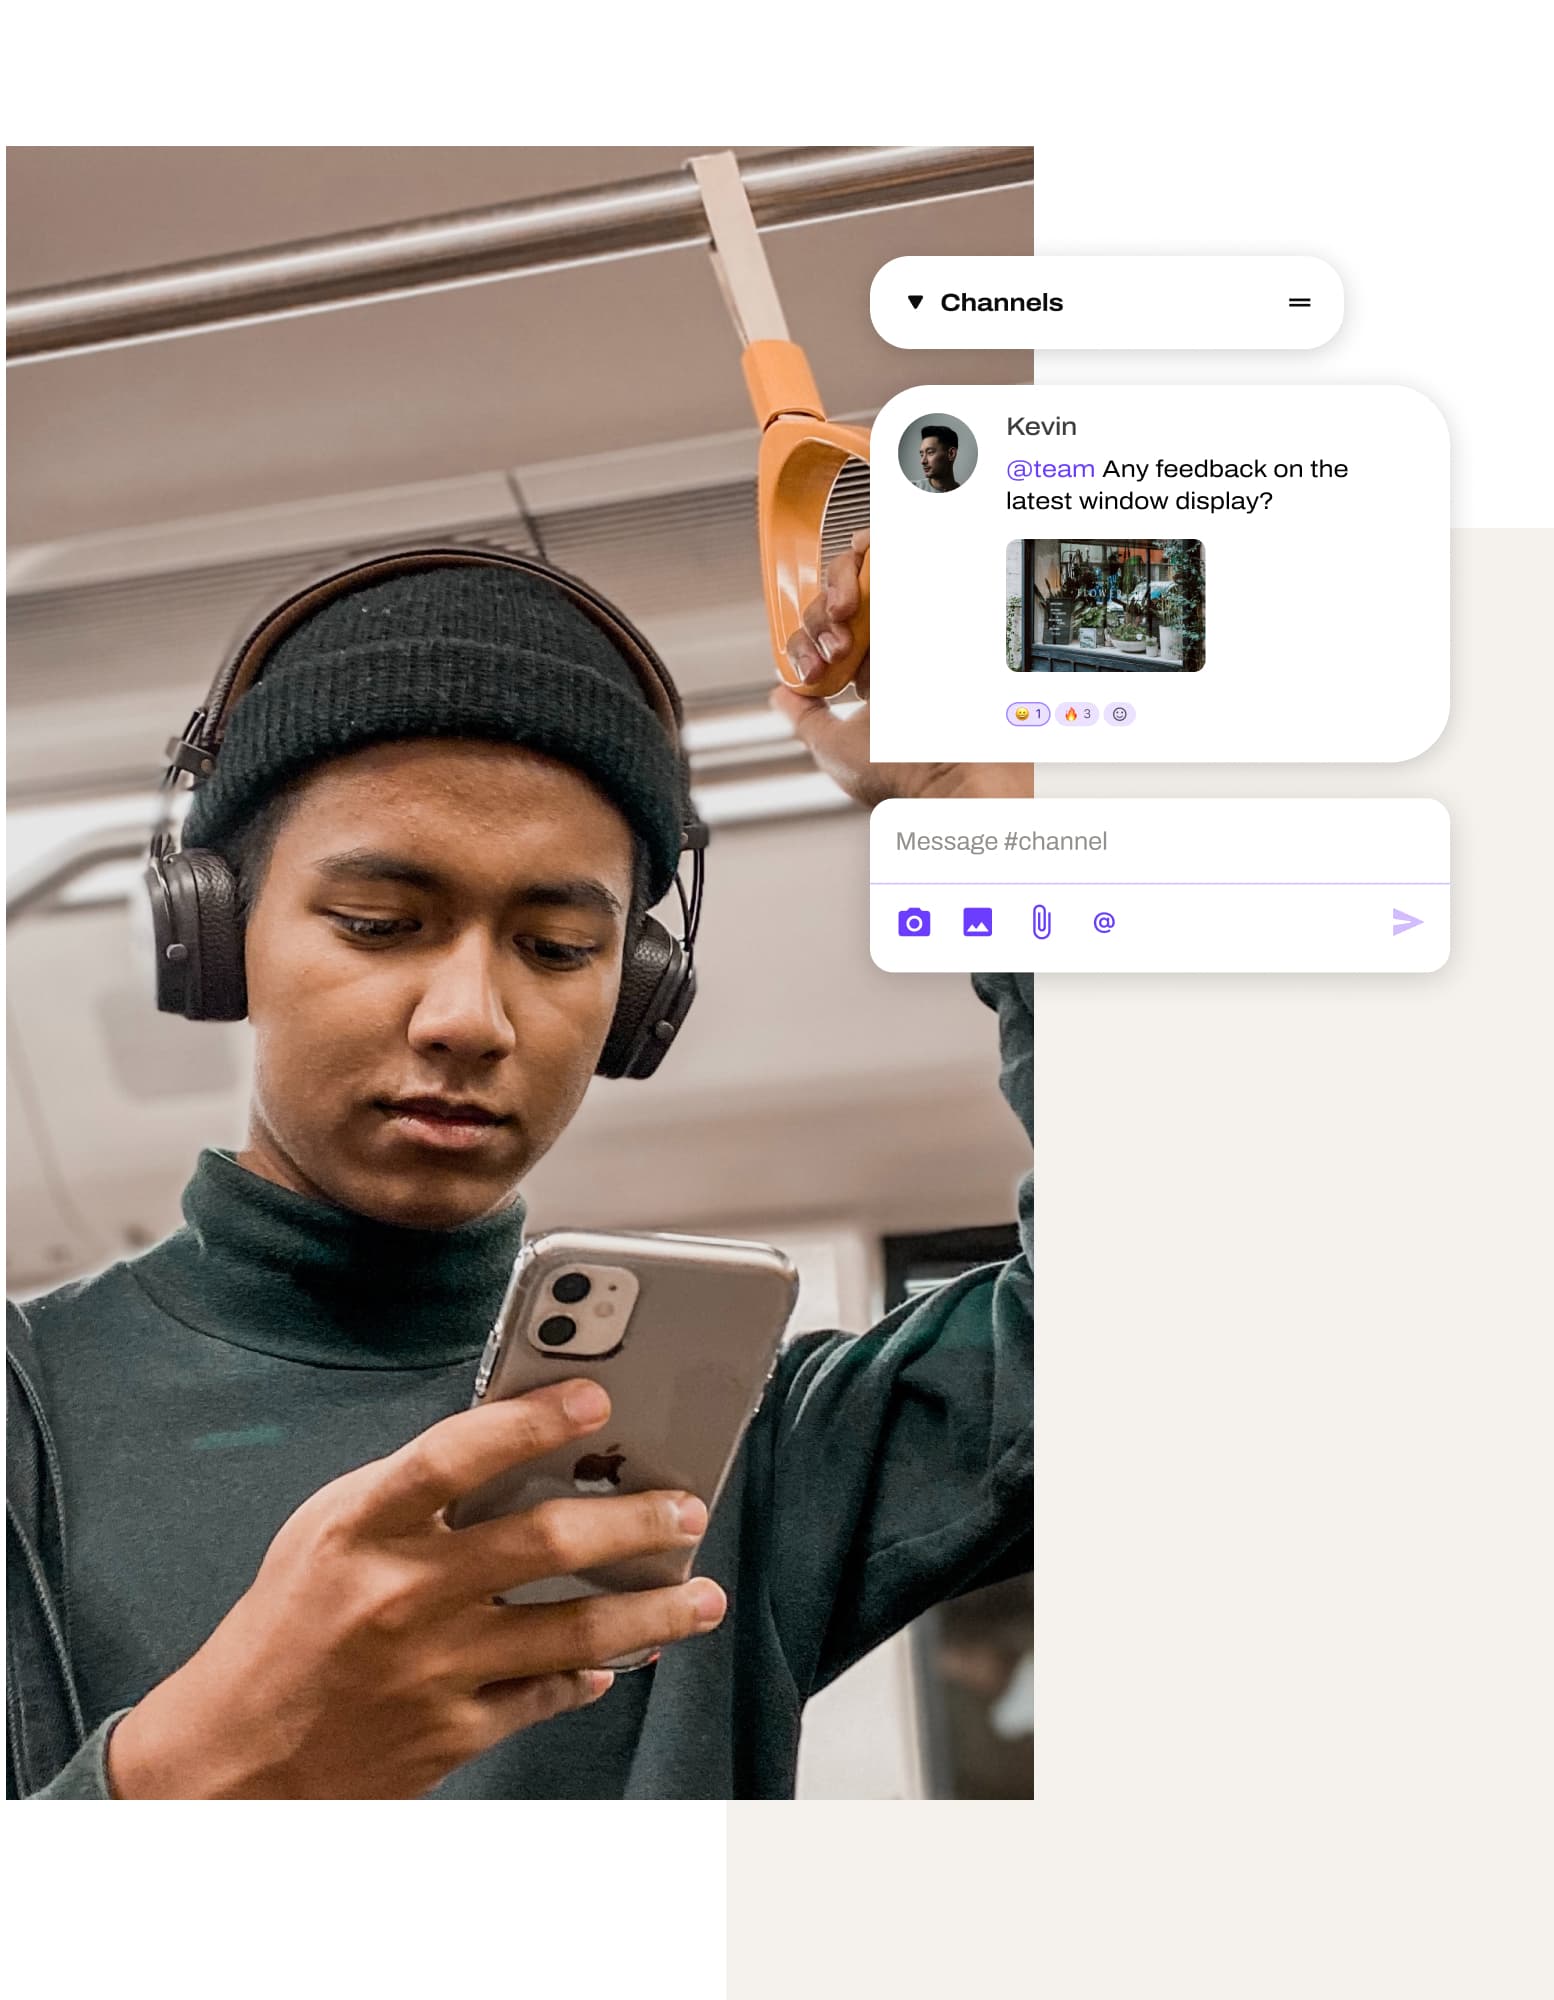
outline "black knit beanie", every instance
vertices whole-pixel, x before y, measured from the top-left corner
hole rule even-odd
[[[584,771],[619,809],[647,850],[654,901],[669,890],[677,864],[685,806],[681,763],[632,666],[599,625],[547,581],[502,566],[438,566],[390,577],[333,599],[289,632],[268,658],[259,681],[234,705],[212,776],[192,794],[182,845],[221,850],[279,787],[321,761],[376,742],[431,737],[474,737],[524,745]]]

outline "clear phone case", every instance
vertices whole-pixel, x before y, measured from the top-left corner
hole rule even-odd
[[[554,1381],[589,1375],[608,1389],[614,1410],[604,1429],[492,1479],[449,1509],[455,1527],[530,1508],[549,1499],[664,1489],[692,1491],[713,1510],[746,1427],[768,1381],[798,1292],[797,1272],[782,1252],[764,1244],[688,1236],[557,1230],[533,1238],[519,1258],[478,1374],[475,1401],[516,1396]],[[597,1592],[646,1589],[678,1584],[690,1575],[695,1549],[657,1553],[521,1587],[508,1594],[510,1602],[548,1602]],[[619,1340],[609,1317],[615,1300],[634,1293]],[[567,1319],[579,1329],[569,1337],[555,1323]],[[613,1343],[600,1353],[586,1350],[606,1339]],[[622,1273],[617,1291],[608,1273]],[[577,1297],[583,1275],[590,1289]]]

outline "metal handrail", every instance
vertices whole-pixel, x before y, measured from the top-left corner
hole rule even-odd
[[[147,857],[151,828],[149,820],[145,826],[94,830],[51,850],[37,861],[19,868],[6,884],[6,927],[36,908],[46,904],[73,881],[108,863]]]
[[[24,292],[7,302],[7,360],[44,361],[69,354],[694,244],[709,244],[710,234],[693,173],[685,166],[671,172],[522,201]],[[1034,175],[1031,148],[884,147],[801,149],[755,156],[741,165],[755,221],[767,230],[1029,183]]]

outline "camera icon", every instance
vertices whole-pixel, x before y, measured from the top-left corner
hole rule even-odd
[[[905,937],[923,937],[931,934],[931,916],[927,910],[915,907],[898,910],[898,935]]]

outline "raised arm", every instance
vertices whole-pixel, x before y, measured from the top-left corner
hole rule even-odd
[[[1032,1182],[1027,1173],[1016,1195],[1021,1252],[1006,1263],[973,1271],[893,1313],[865,1335],[809,1335],[785,1353],[760,1432],[751,1476],[770,1482],[771,1609],[795,1682],[808,1695],[935,1602],[1029,1567],[1032,1529]],[[1029,1135],[1032,1117],[1031,975],[988,975],[975,980],[978,992],[999,1014],[1003,1091]]]

